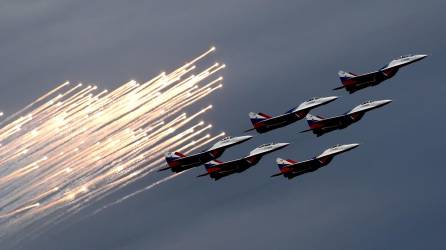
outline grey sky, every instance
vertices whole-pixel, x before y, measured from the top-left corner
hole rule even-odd
[[[247,112],[258,111],[275,114],[285,111],[312,96],[341,95],[339,100],[312,113],[323,115],[339,114],[367,99],[393,99],[394,103],[366,115],[361,122],[346,129],[317,138],[309,134],[296,134],[307,126],[304,121],[260,136],[227,152],[221,159],[226,160],[243,155],[258,144],[271,141],[292,142],[292,146],[266,157],[256,166],[242,174],[216,181],[194,178],[202,169],[197,169],[87,219],[79,219],[96,208],[157,180],[165,174],[154,174],[117,192],[73,218],[68,219],[35,239],[22,239],[22,249],[60,250],[93,249],[138,250],[145,249],[444,249],[444,226],[446,222],[445,173],[442,153],[445,148],[444,117],[446,86],[444,82],[445,1],[398,0],[394,1],[270,1],[210,0],[174,1],[72,1],[41,0],[35,1],[1,1],[0,6],[0,55],[2,62],[0,69],[0,110],[10,114],[64,80],[96,83],[102,88],[113,88],[130,79],[145,80],[164,70],[172,69],[214,44],[218,52],[211,58],[226,63],[224,88],[194,107],[198,109],[212,102],[215,108],[205,118],[214,124],[215,130],[237,135],[250,126]],[[336,74],[340,69],[361,73],[377,69],[394,57],[409,53],[428,53],[431,57],[401,70],[396,77],[378,86],[351,95],[330,90],[340,84]],[[274,161],[276,156],[304,160],[335,144],[361,142],[360,148],[336,158],[326,169],[292,180],[268,178],[277,171]]]

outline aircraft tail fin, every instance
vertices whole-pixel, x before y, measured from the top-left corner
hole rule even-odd
[[[286,160],[281,158],[277,158],[276,160],[278,167],[280,171],[281,172],[272,175],[269,177],[274,177],[278,176],[283,175],[287,176],[287,174],[289,171],[289,169],[287,167],[296,163],[297,163],[296,161],[292,160]]]
[[[244,134],[245,133],[255,130],[257,128],[252,128],[244,130]]]
[[[315,127],[315,124],[325,119],[323,118],[325,117],[309,114],[308,115],[307,113],[306,120],[308,124],[311,129]]]
[[[182,153],[178,152],[168,152],[165,154],[165,158],[167,162],[168,163],[169,163],[175,160],[186,157],[186,155]]]
[[[282,172],[280,173],[284,173],[286,171],[286,167],[288,167],[289,166],[297,163],[298,162],[290,159],[288,159],[286,160],[281,158],[277,158],[276,161],[277,164],[279,169]]]
[[[269,115],[264,113],[258,113],[250,112],[249,115],[249,117],[253,125],[255,125],[257,123],[270,118],[273,117]]]
[[[222,162],[218,160],[213,160],[211,161],[204,164],[204,165],[208,174],[212,173],[213,172],[214,172],[219,169],[218,166],[219,165],[223,163],[224,162]]]
[[[349,84],[351,79],[357,76],[356,74],[350,72],[346,72],[341,70],[341,71],[338,72],[338,75],[341,81],[341,82],[343,85],[344,86]],[[338,89],[343,88],[341,87],[337,87],[339,88],[335,88]]]
[[[218,165],[224,163],[218,160],[213,160],[204,164],[206,171],[206,173],[201,174],[196,177],[203,177],[209,175],[213,176],[211,174],[218,171],[219,169]]]

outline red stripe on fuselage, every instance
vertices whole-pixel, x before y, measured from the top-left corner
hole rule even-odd
[[[265,126],[264,123],[260,122],[259,122],[254,124],[254,128],[257,128],[255,129],[260,128]]]
[[[219,172],[221,170],[220,167],[210,167],[212,168],[207,168],[207,172],[210,173]]]
[[[179,152],[175,152],[174,154],[181,157],[185,157],[187,156]]]
[[[178,166],[181,164],[177,161],[170,161],[172,162],[168,162],[169,167],[173,168]]]
[[[292,172],[292,168],[287,167],[283,167],[279,170],[282,171],[280,172],[284,174]]]
[[[357,83],[357,81],[353,79],[346,79],[348,80],[343,80],[342,83],[344,86],[351,85],[353,85]]]
[[[272,116],[264,113],[259,113],[257,114],[263,117],[269,119],[267,118],[272,118]]]
[[[319,122],[317,122],[310,125],[311,130],[312,129],[316,129],[321,128],[323,127],[323,123]]]

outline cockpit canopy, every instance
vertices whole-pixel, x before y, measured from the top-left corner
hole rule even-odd
[[[372,103],[372,102],[373,101],[369,100],[364,102],[360,105],[364,105]]]
[[[406,54],[408,55],[403,55],[399,57],[399,59],[408,58],[406,57],[411,57],[414,55],[410,54]]]

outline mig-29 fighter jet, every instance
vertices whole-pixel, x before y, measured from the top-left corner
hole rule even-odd
[[[384,81],[393,77],[397,73],[400,68],[408,65],[423,59],[428,56],[423,54],[419,54],[417,55],[405,55],[391,61],[387,64],[377,71],[372,72],[365,74],[359,75],[349,72],[339,71],[338,74],[340,78],[341,82],[343,86],[338,87],[333,90],[336,90],[345,88],[350,94],[367,87],[377,85]]]
[[[375,101],[368,101],[361,104],[355,107],[351,110],[345,114],[333,117],[327,118],[310,114],[307,114],[306,119],[308,124],[310,128],[306,130],[299,132],[301,133],[311,131],[319,137],[324,134],[338,129],[343,129],[358,121],[363,117],[365,113],[369,111],[383,106],[388,104],[393,100],[379,100]]]
[[[274,177],[282,175],[287,178],[290,179],[303,174],[315,171],[324,166],[328,165],[336,155],[346,152],[355,148],[359,146],[359,144],[353,144],[337,145],[328,149],[324,151],[318,156],[306,161],[299,162],[292,160],[285,160],[278,157],[276,161],[278,165],[280,172],[271,176]]]
[[[254,127],[245,131],[246,132],[255,130],[259,133],[264,133],[273,130],[277,128],[283,127],[295,122],[305,117],[311,109],[315,108],[319,106],[327,104],[337,99],[337,96],[330,96],[328,97],[314,97],[309,100],[302,103],[298,106],[292,109],[281,115],[273,117],[264,113],[255,113],[253,112],[249,113],[249,116]]]
[[[283,148],[289,145],[289,143],[271,143],[269,144],[264,144],[256,148],[250,152],[248,156],[236,160],[225,162],[223,162],[216,160],[211,161],[205,164],[205,167],[207,172],[198,176],[199,177],[207,176],[208,175],[215,180],[219,180],[219,179],[232,174],[236,173],[240,173],[257,164],[263,156],[267,154]]]
[[[159,171],[170,170],[177,173],[203,164],[212,160],[216,159],[222,155],[224,151],[228,148],[244,142],[252,138],[252,136],[248,136],[230,137],[229,136],[220,140],[207,150],[202,152],[187,156],[179,152],[170,152],[166,153],[165,158],[168,166],[164,168],[157,170]]]

